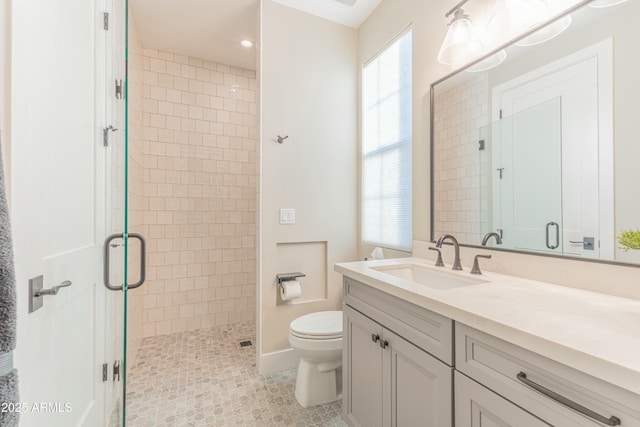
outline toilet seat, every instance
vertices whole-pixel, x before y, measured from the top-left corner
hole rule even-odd
[[[301,339],[318,340],[328,340],[342,338],[343,334],[342,311],[321,311],[304,315],[292,321],[290,325],[290,334]]]

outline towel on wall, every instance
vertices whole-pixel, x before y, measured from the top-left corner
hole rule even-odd
[[[16,344],[16,300],[15,277],[11,231],[9,219],[9,213],[6,196],[6,188],[1,151],[0,154],[0,358],[3,362],[0,367],[4,371],[0,373],[0,403],[18,403],[18,382],[17,371],[12,368],[12,352]],[[0,411],[0,427],[13,427],[18,425],[18,412],[12,411]],[[6,367],[10,367],[7,373]]]
[[[18,386],[17,371],[14,369],[6,375],[0,377],[0,403],[11,403],[18,404],[19,400],[18,391]],[[5,410],[0,411],[0,427],[17,427],[19,422],[19,412],[15,410],[15,406],[11,405],[3,406]]]

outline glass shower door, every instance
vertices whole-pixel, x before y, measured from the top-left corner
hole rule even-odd
[[[106,112],[108,126],[105,130],[105,143],[110,151],[110,188],[107,192],[111,204],[109,233],[104,244],[105,287],[110,291],[111,309],[109,315],[113,331],[108,335],[111,340],[107,345],[114,363],[112,371],[112,387],[107,397],[107,408],[111,408],[109,426],[126,426],[126,412],[127,354],[129,338],[128,317],[130,302],[130,291],[141,286],[145,280],[145,261],[146,245],[143,235],[130,230],[129,200],[130,190],[129,164],[130,160],[129,141],[130,127],[129,123],[128,60],[128,0],[113,0],[109,2],[110,9],[109,15],[105,17],[105,24],[109,32],[107,45],[107,93]],[[113,96],[110,96],[109,86],[113,91]]]

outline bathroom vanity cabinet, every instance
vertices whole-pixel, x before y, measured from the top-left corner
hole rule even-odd
[[[345,278],[343,380],[344,413],[348,423],[353,426],[413,426],[438,427],[451,425],[452,415],[452,375],[451,332],[452,324],[450,320],[388,295],[347,278]]]
[[[526,427],[549,426],[575,427],[616,425],[640,427],[640,397],[636,394],[473,328],[358,281],[344,277],[343,415],[350,426],[437,426],[472,427],[490,425]]]
[[[513,408],[520,407],[546,422],[538,425],[532,421],[532,426],[542,425],[565,426],[569,427],[614,425],[629,426],[640,426],[640,400],[638,396],[623,390],[614,385],[592,377],[549,359],[462,324],[456,322],[455,332],[456,406],[456,426],[476,425],[465,420],[477,420],[477,414],[473,414],[477,407],[491,408],[493,417],[499,417],[509,425],[526,425],[518,423],[514,424],[507,419]],[[491,395],[507,397],[509,402],[502,398],[502,404],[480,404],[482,398]],[[469,382],[462,379],[465,375],[480,384],[481,388],[469,386]],[[467,394],[463,398],[458,394]]]

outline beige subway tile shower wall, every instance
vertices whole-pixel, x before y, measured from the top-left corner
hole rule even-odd
[[[148,282],[144,287],[143,308],[143,333],[145,337],[251,320],[255,319],[256,163],[257,125],[256,82],[255,71],[237,68],[170,53],[145,49],[143,53],[143,104],[142,108],[144,159],[144,194],[148,201],[143,220],[148,227]]]
[[[486,123],[489,116],[487,106],[489,97],[488,90],[488,81],[485,73],[476,78],[469,80],[465,85],[449,89],[436,95],[435,100],[439,114],[434,118],[435,127],[434,132],[437,139],[444,141],[434,152],[434,179],[439,183],[435,186],[434,203],[434,235],[438,236],[445,233],[455,234],[460,241],[480,243],[488,217],[488,187],[487,166],[490,141],[486,134],[486,128],[479,133],[475,125]],[[463,118],[473,117],[475,121],[470,121],[474,126],[462,126]],[[479,150],[479,141],[484,139],[487,147]]]

